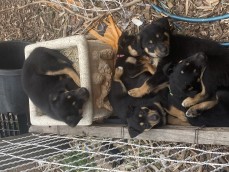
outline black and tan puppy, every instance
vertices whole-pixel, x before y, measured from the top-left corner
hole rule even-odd
[[[189,97],[193,97],[201,91],[201,77],[204,66],[203,63],[200,63],[199,60],[203,60],[202,57],[194,60],[192,56],[181,61],[171,69],[167,68],[169,72],[165,74],[169,74],[170,93],[168,99],[170,105],[172,110],[177,114],[181,114],[181,115],[186,113],[188,122],[192,125],[197,126],[220,127],[229,127],[229,90],[218,90],[216,93],[217,101],[211,99],[197,104],[189,108],[185,108],[182,106],[182,102],[185,98]],[[199,55],[204,56],[201,52]]]
[[[131,67],[126,67],[128,68],[127,73],[128,71],[129,76],[133,78],[141,74],[141,73],[148,72],[152,74],[156,73],[155,72],[155,68],[151,63],[151,61],[147,54],[145,53],[144,52],[140,46],[139,37],[140,36],[130,35],[126,32],[123,32],[118,41],[118,45],[119,47],[117,55],[119,58],[123,57],[124,61],[119,59],[117,62],[116,66],[129,65],[127,64],[134,65],[134,69],[132,71]]]
[[[181,60],[193,55],[194,54],[199,52],[203,52],[207,55],[211,62],[211,64],[215,63],[215,67],[214,65],[213,68],[217,68],[222,65],[222,71],[227,73],[228,60],[229,52],[226,48],[214,41],[203,39],[187,36],[173,34],[171,33],[169,23],[167,18],[161,18],[147,26],[141,31],[140,36],[140,40],[142,48],[147,54],[151,56],[151,60],[155,67],[156,67],[156,71],[154,75],[141,86],[137,88],[128,91],[129,95],[136,97],[140,97],[151,92],[155,92],[158,91],[157,86],[162,83],[169,79],[163,74],[163,68],[166,64],[171,63],[177,64]],[[186,102],[183,105],[187,107],[194,103]],[[222,81],[226,81],[224,76],[221,76]],[[215,72],[217,73],[217,77],[220,72]],[[216,74],[211,78],[215,78]]]
[[[118,48],[119,46],[118,54],[121,55],[130,56],[135,57],[142,56],[144,52],[141,47],[140,40],[140,36],[132,35],[128,34],[127,32],[123,32],[118,41]]]
[[[47,48],[41,47],[34,49],[26,60],[23,66],[22,77],[22,83],[25,91],[32,102],[44,112],[51,117],[57,120],[63,121],[72,127],[76,126],[82,118],[83,106],[89,97],[89,93],[87,89],[79,87],[80,83],[80,80],[69,59],[56,50],[52,50]]]
[[[140,134],[145,130],[161,124],[163,119],[162,114],[161,116],[160,108],[154,108],[157,106],[152,102],[150,97],[135,98],[128,95],[127,88],[132,88],[143,83],[151,74],[147,73],[143,73],[140,75],[134,78],[129,77],[128,69],[132,74],[134,68],[134,64],[126,62],[125,58],[119,58],[117,64],[119,65],[123,64],[123,66],[117,66],[113,79],[109,96],[109,100],[113,108],[113,112],[128,125],[128,130],[131,137],[135,137]],[[150,102],[150,107],[145,105]]]

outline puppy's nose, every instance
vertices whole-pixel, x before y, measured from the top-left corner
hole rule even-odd
[[[154,114],[155,115],[151,115],[147,118],[152,121],[156,121],[159,120],[159,116]]]
[[[85,101],[89,98],[90,94],[89,96],[89,92],[86,88],[82,87],[76,90],[77,94],[81,96]]]

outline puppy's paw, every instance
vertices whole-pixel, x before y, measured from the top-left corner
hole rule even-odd
[[[190,97],[186,98],[184,101],[183,99],[182,106],[186,108],[193,106],[195,103],[193,100],[193,98]]]
[[[192,108],[190,108],[187,110],[185,115],[187,116],[185,117],[193,118],[201,114],[200,113],[197,109],[190,107]]]
[[[137,88],[136,88],[129,90],[128,93],[130,96],[135,97],[142,97],[144,95],[141,91],[141,89]]]
[[[123,68],[124,67],[119,66],[115,69],[114,80],[120,80],[121,76],[122,76],[124,71]]]
[[[188,121],[186,116],[184,114],[183,116],[179,116],[179,119],[184,122],[187,122]]]

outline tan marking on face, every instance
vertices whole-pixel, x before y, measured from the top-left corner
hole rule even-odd
[[[166,121],[166,116],[168,115],[166,114],[165,109],[161,105],[161,104],[157,102],[155,102],[154,105],[156,105],[160,109],[160,118],[162,118],[163,125],[166,125],[166,123],[167,121]],[[160,119],[161,120],[161,119]]]
[[[138,56],[138,52],[129,45],[128,48],[129,53],[133,56]]]
[[[153,127],[156,125],[160,122],[160,116],[157,120],[153,121],[155,120],[149,120],[153,117],[151,116],[159,116],[158,112],[155,110],[150,110],[148,113],[148,120],[149,124]]]
[[[151,40],[148,42],[152,44],[154,42]]]
[[[156,34],[156,38],[159,38],[161,36],[158,34]]]
[[[144,116],[141,114],[139,114],[139,117],[142,118]]]
[[[128,57],[125,62],[133,64],[136,64],[137,63],[137,59],[134,57]]]
[[[152,57],[158,57],[158,52],[159,52],[156,48],[154,52],[149,52],[148,48],[144,48],[144,51],[149,55]]]
[[[69,95],[68,94],[67,99],[70,99],[72,97]]]

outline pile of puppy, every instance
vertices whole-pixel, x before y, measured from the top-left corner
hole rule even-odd
[[[173,34],[167,18],[162,18],[148,25],[137,35],[130,35],[123,33],[119,40],[119,46],[118,57],[115,66],[116,67],[109,96],[109,100],[112,106],[114,111],[123,121],[127,123],[130,136],[134,137],[146,130],[166,124],[173,124],[216,127],[229,127],[229,50],[216,42],[209,40],[181,35]]]
[[[173,34],[167,18],[162,18],[144,27],[138,35],[130,35],[124,32],[119,39],[119,44],[118,57],[115,65],[116,67],[109,95],[109,100],[113,108],[114,114],[118,115],[123,121],[127,123],[130,136],[134,137],[146,130],[155,127],[168,124],[188,125],[218,127],[229,127],[229,50],[216,42],[209,40],[186,36]],[[80,79],[70,60],[59,52],[47,48],[39,47],[34,50],[27,59],[24,64],[22,74],[22,84],[25,91],[33,103],[49,116],[55,119],[63,121],[71,127],[75,127],[82,118],[83,112],[83,106],[88,100],[90,95],[87,89],[80,86]]]

